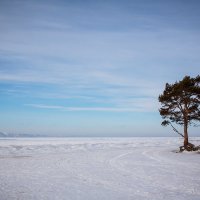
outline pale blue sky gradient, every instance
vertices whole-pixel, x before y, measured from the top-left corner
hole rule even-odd
[[[1,0],[0,5],[0,119],[0,131],[6,132],[74,136],[174,136],[171,128],[164,128],[160,126],[162,120],[158,112],[158,96],[163,90],[166,82],[172,83],[181,79],[186,75],[197,76],[200,70],[200,2],[196,0],[187,1],[183,0],[158,0],[84,1],[69,1],[21,0],[17,1]],[[192,128],[188,130],[194,135],[198,135],[200,128]]]

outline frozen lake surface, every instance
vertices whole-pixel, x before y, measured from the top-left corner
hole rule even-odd
[[[0,140],[0,199],[3,200],[148,200],[146,199],[159,200],[163,199],[170,200],[200,200],[200,153],[174,153],[182,143],[181,138],[29,138],[8,139],[2,138]],[[192,138],[193,143],[200,144],[200,138]]]

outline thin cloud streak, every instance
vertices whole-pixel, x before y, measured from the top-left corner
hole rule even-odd
[[[145,108],[133,108],[113,107],[69,107],[53,105],[35,104],[25,104],[25,106],[29,106],[34,108],[45,109],[52,109],[62,111],[83,111],[106,112],[152,112],[152,110],[148,110]]]

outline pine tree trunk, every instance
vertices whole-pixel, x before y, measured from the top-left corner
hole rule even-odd
[[[188,112],[187,105],[185,102],[184,115],[183,113],[184,117],[184,146],[186,150],[187,148],[189,143],[188,138]]]
[[[184,124],[184,147],[187,148],[189,142],[188,141],[188,132],[187,127],[188,129],[187,121],[185,121]]]

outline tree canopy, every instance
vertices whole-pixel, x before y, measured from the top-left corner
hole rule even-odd
[[[184,137],[184,146],[188,146],[188,125],[194,125],[195,127],[200,120],[200,76],[198,75],[197,77],[193,78],[189,76],[185,76],[182,80],[173,84],[166,83],[165,89],[163,92],[163,94],[159,95],[159,102],[160,102],[162,106],[159,111],[161,116],[164,120],[161,125],[165,126],[171,124],[174,130],[178,133]],[[184,135],[180,133],[176,130],[172,124],[173,123],[174,123],[185,126],[184,127]]]

